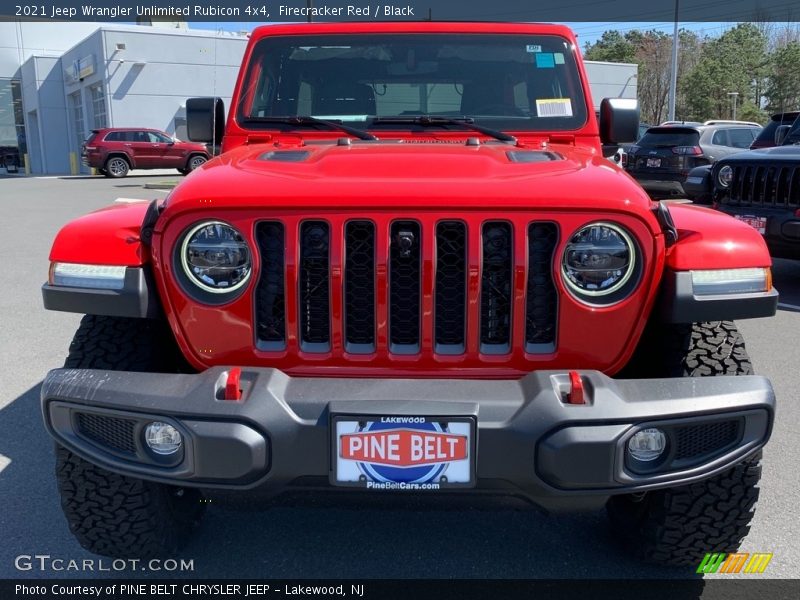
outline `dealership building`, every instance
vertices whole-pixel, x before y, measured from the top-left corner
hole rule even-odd
[[[93,129],[105,127],[141,127],[160,129],[186,140],[185,100],[194,96],[221,96],[228,107],[247,41],[247,34],[189,29],[184,22],[158,23],[152,26],[69,22],[58,23],[0,21],[0,174],[5,164],[19,165],[19,170],[34,174],[62,174],[88,172],[79,159],[82,143]],[[636,65],[586,62],[586,67],[596,105],[604,97],[636,98]]]
[[[187,29],[182,23],[162,23],[156,26],[0,21],[0,166],[16,160],[21,169],[36,174],[61,174],[87,171],[79,162],[80,147],[92,129],[104,127],[144,127],[160,129],[185,139],[185,102],[188,97],[217,95],[229,102],[247,41],[247,35]]]

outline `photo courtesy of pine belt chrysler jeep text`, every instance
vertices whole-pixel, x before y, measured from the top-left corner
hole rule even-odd
[[[637,136],[638,108],[634,100],[605,99],[597,119],[576,40],[569,28],[551,24],[425,23],[278,24],[253,31],[228,111],[216,97],[186,102],[189,138],[221,147],[222,153],[195,170],[163,200],[112,206],[69,222],[58,234],[52,248],[49,281],[43,287],[45,308],[85,314],[63,367],[47,374],[41,393],[45,426],[56,442],[58,487],[71,532],[91,552],[113,556],[156,556],[175,551],[199,521],[207,502],[349,491],[369,502],[369,494],[422,494],[445,506],[459,495],[511,495],[552,511],[606,508],[621,537],[645,560],[696,565],[707,552],[733,552],[747,533],[758,493],[761,452],[771,433],[776,402],[769,380],[756,376],[733,320],[774,315],[777,303],[765,241],[751,226],[708,208],[654,203],[628,174],[602,157],[601,144],[629,143]]]

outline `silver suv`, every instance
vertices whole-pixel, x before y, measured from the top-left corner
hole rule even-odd
[[[648,129],[639,141],[629,148],[625,168],[651,196],[684,196],[683,184],[691,168],[711,164],[722,158],[748,149],[763,128],[755,123],[731,121],[708,121],[703,124],[678,124],[662,125]]]

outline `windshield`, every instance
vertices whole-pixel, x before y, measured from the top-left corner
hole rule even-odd
[[[497,129],[553,131],[578,129],[587,121],[587,109],[573,50],[565,39],[556,36],[447,34],[372,34],[366,35],[269,36],[255,46],[237,107],[237,121],[246,128],[285,129],[293,126],[268,121],[258,122],[259,118],[285,116],[307,116],[338,121],[360,127],[409,128],[409,124],[373,123],[374,118],[422,115],[445,117],[473,117],[477,123]]]
[[[673,127],[667,127],[663,128],[650,128],[636,144],[641,147],[665,147],[688,146],[696,146],[699,142],[699,133],[694,130],[681,129]]]

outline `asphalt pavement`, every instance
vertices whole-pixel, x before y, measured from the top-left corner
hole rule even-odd
[[[186,577],[334,578],[648,578],[693,577],[691,569],[666,569],[643,565],[621,552],[603,513],[552,516],[502,503],[490,507],[426,505],[407,505],[376,498],[368,505],[347,503],[277,507],[263,512],[241,512],[210,505],[205,521],[188,547],[175,558],[192,559],[195,570],[181,574]],[[78,561],[95,557],[84,551],[71,536],[61,512],[55,484],[52,443],[42,427],[39,406],[40,383],[47,370],[61,365],[80,316],[43,310],[40,289],[47,275],[49,246],[55,234],[66,221],[120,198],[161,198],[165,192],[144,188],[144,184],[179,178],[173,176],[134,174],[123,180],[96,178],[0,178],[0,257],[4,258],[0,299],[0,357],[0,577],[159,576],[150,572],[18,571],[14,560],[21,555],[42,555]],[[795,578],[800,571],[800,520],[797,509],[797,492],[800,481],[800,429],[798,337],[800,330],[800,262],[778,261],[774,268],[774,281],[781,293],[781,308],[775,318],[740,322],[756,371],[771,378],[779,399],[778,420],[765,454],[761,496],[755,520],[741,551],[774,553],[768,572],[770,577]]]

